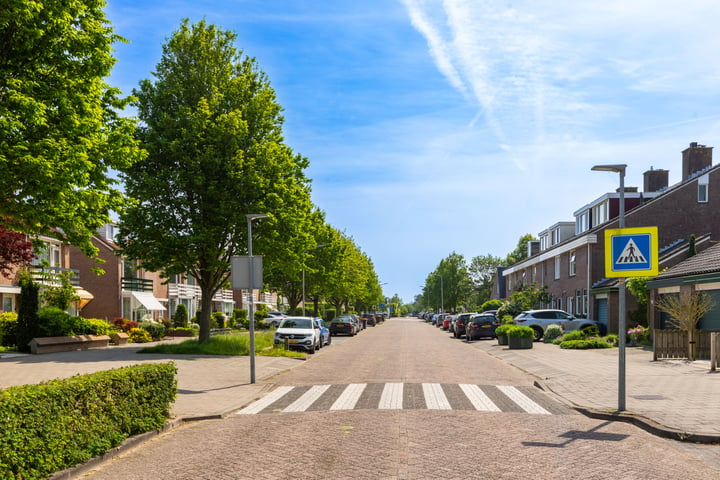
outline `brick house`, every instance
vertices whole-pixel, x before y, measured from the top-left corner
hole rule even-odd
[[[106,262],[100,266],[75,247],[69,247],[73,250],[72,266],[88,278],[87,288],[96,299],[81,312],[85,318],[100,318],[108,320],[121,317],[136,321],[147,319],[157,320],[161,318],[170,318],[180,304],[184,304],[191,318],[200,307],[201,291],[194,278],[189,275],[174,275],[169,278],[162,278],[160,272],[150,272],[138,267],[137,263],[129,261],[122,256],[122,250],[114,241],[114,225],[108,224],[92,238],[93,245],[99,249],[98,257]],[[235,304],[232,290],[222,288],[213,298],[213,311],[223,312],[227,315],[231,314]],[[98,276],[93,273],[92,269],[99,266],[106,274]]]
[[[54,238],[42,236],[38,238],[45,244],[45,248],[35,252],[38,257],[31,262],[30,270],[35,282],[41,285],[54,285],[58,282],[52,278],[54,274],[70,273],[70,281],[74,287],[80,299],[69,306],[68,312],[75,315],[85,308],[93,299],[93,295],[81,285],[81,281],[85,284],[92,280],[84,275],[78,270],[72,268],[72,258],[73,252],[70,246]],[[16,269],[9,277],[0,275],[0,312],[17,312],[20,292],[19,281]]]
[[[606,324],[610,332],[617,332],[618,310],[618,279],[607,279],[604,274],[604,230],[618,228],[619,202],[619,191],[605,194],[574,211],[575,222],[560,222],[541,232],[539,242],[532,242],[528,245],[530,257],[502,270],[506,291],[498,290],[499,298],[506,298],[522,285],[536,284],[546,286],[552,300],[546,307],[563,309],[575,315],[593,318]],[[720,208],[720,168],[712,166],[712,148],[692,143],[682,153],[682,180],[676,185],[668,186],[668,171],[650,169],[644,173],[644,188],[642,192],[635,187],[625,187],[625,224],[627,228],[650,226],[658,226],[660,254],[660,270],[674,265],[687,258],[687,243],[690,235],[695,235],[697,251],[709,247],[711,239],[720,239],[720,221],[716,213]],[[633,295],[627,295],[627,308],[630,312],[637,307]]]

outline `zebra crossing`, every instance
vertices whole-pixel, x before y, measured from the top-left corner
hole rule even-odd
[[[542,415],[567,414],[569,410],[533,387],[522,386],[424,383],[390,383],[356,383],[344,385],[280,386],[265,396],[235,413],[239,415],[288,413],[325,410],[338,411],[371,409],[384,410],[408,410],[412,409],[441,410],[464,410],[488,412],[517,412]]]

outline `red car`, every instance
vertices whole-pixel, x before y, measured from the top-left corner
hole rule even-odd
[[[443,321],[442,328],[443,330],[448,331],[450,327],[452,320],[453,316],[451,315],[445,315],[445,317]]]

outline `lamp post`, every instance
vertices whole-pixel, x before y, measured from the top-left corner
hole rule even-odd
[[[302,280],[302,316],[305,316],[306,313],[305,308],[305,254],[309,251],[328,246],[325,244],[320,244],[310,249],[304,249],[302,253],[303,257]]]
[[[252,384],[256,383],[255,376],[255,339],[254,335],[255,331],[254,326],[254,296],[253,292],[255,283],[254,276],[254,266],[252,250],[252,221],[258,219],[266,218],[270,216],[266,214],[246,214],[248,230],[248,242],[249,272],[250,287],[249,292],[249,333],[250,377],[250,383]]]
[[[619,356],[618,363],[618,410],[623,412],[626,408],[626,332],[626,297],[625,278],[618,278],[618,297],[619,308],[618,317],[618,352]],[[591,171],[607,171],[619,173],[619,210],[618,225],[620,229],[625,228],[624,180],[627,164],[612,164],[610,165],[597,165],[592,167]]]
[[[440,308],[441,313],[444,313],[444,292],[443,277],[442,275],[438,275],[440,276],[441,290],[441,310]]]

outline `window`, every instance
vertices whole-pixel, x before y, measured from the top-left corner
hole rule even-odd
[[[13,312],[14,310],[14,297],[9,295],[4,295],[2,301],[2,311],[5,312]]]
[[[705,174],[698,178],[698,203],[708,203],[708,174]]]
[[[576,234],[582,233],[586,231],[590,228],[590,211],[585,211],[576,217]]]
[[[560,264],[561,264],[560,260],[560,256],[556,256],[555,259],[555,273],[554,277],[556,280],[560,278]]]
[[[574,309],[574,299],[573,297],[569,297],[567,300],[567,310],[570,314],[574,314],[573,307]]]
[[[569,268],[568,275],[571,276],[575,276],[576,274],[576,252],[572,250],[569,254]]]

